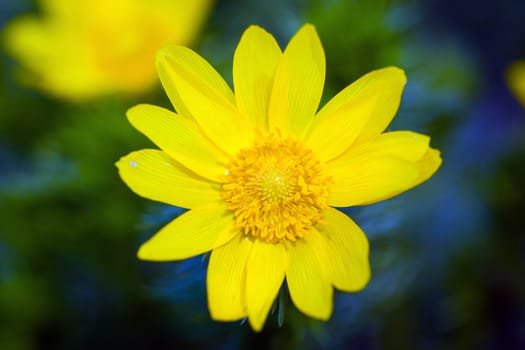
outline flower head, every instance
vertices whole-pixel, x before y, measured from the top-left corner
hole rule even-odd
[[[364,289],[370,278],[368,241],[361,229],[347,216],[335,208],[373,203],[390,198],[423,182],[437,170],[441,163],[439,151],[429,147],[429,137],[408,131],[383,132],[397,112],[406,79],[402,69],[390,67],[371,72],[344,89],[317,112],[325,77],[324,52],[314,27],[307,24],[296,33],[282,53],[274,38],[260,27],[252,26],[245,31],[235,52],[233,66],[234,94],[228,85],[206,61],[190,49],[179,46],[168,46],[158,53],[157,66],[162,83],[177,113],[150,105],[139,105],[127,111],[130,122],[162,149],[131,152],[117,163],[121,177],[130,188],[141,196],[190,210],[167,225],[140,248],[138,255],[141,259],[159,261],[183,259],[212,250],[207,275],[208,305],[212,318],[219,320],[235,320],[247,317],[253,329],[261,329],[279,289],[285,280],[292,300],[299,310],[314,318],[325,320],[331,316],[333,288],[350,292]]]
[[[210,7],[211,0],[198,0],[192,1],[170,0],[41,0],[44,16],[40,18],[33,16],[25,16],[17,18],[6,27],[5,38],[7,49],[27,70],[30,75],[26,79],[29,83],[60,97],[78,100],[115,92],[127,93],[140,92],[148,88],[155,82],[156,74],[154,67],[155,52],[167,43],[189,44],[193,39]]]

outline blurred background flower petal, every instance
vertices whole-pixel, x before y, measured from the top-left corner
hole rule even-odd
[[[38,14],[20,16],[9,23],[5,29],[4,38],[7,50],[21,65],[23,69],[22,80],[29,84],[36,86],[53,95],[70,100],[81,100],[111,93],[140,93],[152,87],[156,81],[156,71],[154,65],[156,50],[169,43],[189,45],[193,42],[211,8],[212,0],[197,0],[188,2],[179,0],[117,0],[113,1],[97,0],[40,0],[42,13]]]

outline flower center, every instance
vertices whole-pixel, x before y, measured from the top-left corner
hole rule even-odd
[[[231,211],[233,211],[237,225],[241,228],[244,234],[272,243],[276,243],[285,240],[293,241],[306,235],[312,226],[320,220],[322,211],[327,207],[326,200],[328,192],[329,177],[323,176],[321,163],[317,160],[311,150],[307,149],[299,142],[290,138],[284,139],[277,135],[269,134],[262,138],[251,147],[240,150],[237,156],[230,161],[225,182],[221,193]]]

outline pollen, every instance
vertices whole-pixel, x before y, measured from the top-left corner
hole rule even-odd
[[[308,234],[310,228],[320,220],[322,212],[327,206],[326,202],[330,178],[323,175],[322,166],[311,150],[305,148],[301,142],[291,138],[283,138],[278,134],[269,134],[260,138],[250,147],[240,150],[236,157],[230,160],[227,169],[223,189],[221,193],[229,208],[234,214],[236,223],[245,235],[271,243],[277,243],[285,240],[294,241]]]

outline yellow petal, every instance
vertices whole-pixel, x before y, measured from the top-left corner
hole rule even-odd
[[[516,61],[509,67],[505,75],[508,84],[511,90],[515,96],[520,102],[525,107],[525,61]]]
[[[158,150],[146,149],[133,152],[121,158],[116,164],[119,170],[119,174],[124,182],[137,194],[146,198],[165,203],[185,208],[193,208],[214,201],[222,199],[219,193],[221,189],[218,183],[212,182],[192,173],[175,161],[165,153]]]
[[[174,113],[168,110],[152,105],[138,105],[128,110],[127,115],[131,124],[145,135],[158,146],[173,158],[191,170],[200,175],[211,180],[220,181],[224,177],[224,173],[228,160],[227,156],[223,153],[202,134],[195,122],[188,118]]]
[[[234,321],[247,316],[245,297],[246,273],[246,264],[250,253],[252,249],[253,243],[243,235],[239,235],[226,244],[216,248],[212,252],[209,263],[207,273],[207,292],[208,306],[212,318],[216,320],[225,321]]]
[[[407,81],[405,73],[402,69],[395,67],[389,67],[371,73],[370,82],[368,85],[374,80],[378,79],[381,91],[381,93],[378,97],[377,102],[377,108],[368,119],[367,123],[358,137],[358,141],[364,142],[375,137],[385,130],[392,120],[399,109],[402,94]],[[369,86],[363,86],[364,90]]]
[[[309,316],[317,319],[326,320],[330,317],[332,310],[333,289],[329,279],[329,274],[326,266],[329,262],[331,258],[327,254],[326,242],[314,228],[306,237],[298,240],[289,246],[288,255],[289,260],[286,274],[286,278],[291,298],[294,304],[300,311]]]
[[[429,150],[429,136],[407,131],[397,131],[382,134],[372,141],[353,147],[336,159],[326,164],[326,173],[335,181],[330,190],[328,200],[329,204],[335,206],[348,206],[368,204],[387,199],[416,186],[422,182],[421,175],[423,165],[418,164]],[[440,166],[434,162],[432,171],[425,180]]]
[[[349,148],[360,133],[367,121],[367,116],[370,116],[377,106],[377,95],[364,95],[358,94],[347,100],[349,101],[329,113],[323,113],[315,117],[309,129],[308,135],[305,140],[307,147],[314,150],[317,157],[323,162],[333,159],[340,155]]]
[[[428,179],[438,170],[442,163],[442,159],[438,150],[429,148],[425,154],[416,164],[418,167],[419,175],[416,181],[415,180],[416,185],[420,184]]]
[[[376,103],[374,110],[370,113],[364,113],[361,117],[367,120],[358,137],[358,141],[365,141],[375,137],[383,131],[390,123],[398,109],[400,103],[402,92],[406,83],[406,77],[404,71],[396,67],[388,67],[373,71],[365,75],[344,89],[327,103],[318,114],[316,118],[322,119],[340,109],[352,104],[354,100],[360,96],[376,96]]]
[[[347,167],[331,168],[327,173],[335,183],[330,187],[327,201],[329,205],[341,207],[370,204],[390,198],[415,186],[415,182],[418,177],[418,169],[415,164],[401,158],[390,156],[383,157],[373,157],[361,159],[360,161],[348,162]]]
[[[252,122],[255,127],[259,127],[263,130],[267,130],[268,126],[268,110],[270,95],[276,69],[282,54],[278,45],[273,36],[260,27],[251,25],[243,34],[235,51],[233,63],[233,76],[237,106]]]
[[[190,210],[174,220],[163,228],[149,240],[142,245],[138,252],[138,257],[143,260],[158,261],[167,261],[185,259],[211,250],[231,240],[239,232],[235,227],[233,214],[221,203],[214,203]]]
[[[410,131],[396,131],[392,132],[387,132],[382,134],[369,143],[360,147],[356,147],[349,152],[349,156],[355,157],[359,156],[359,153],[367,156],[376,155],[394,155],[403,159],[415,162],[422,158],[423,156],[429,148],[430,137],[425,135]]]
[[[345,214],[335,209],[329,207],[324,213],[322,221],[315,226],[326,240],[328,251],[331,281],[335,287],[341,290],[349,292],[356,291],[363,289],[370,279],[369,250],[369,243],[363,231]]]
[[[360,144],[350,148],[342,155],[326,164],[327,168],[342,168],[347,167],[356,162],[362,161],[372,157],[395,156],[408,161],[415,162],[422,158],[429,148],[430,137],[425,135],[409,131],[395,131],[381,134],[370,142]]]
[[[285,274],[287,261],[285,247],[281,244],[269,244],[260,240],[256,240],[252,251],[248,260],[246,283],[246,301],[249,320],[250,324],[255,331],[261,331],[271,307],[283,282]]]
[[[157,64],[161,80],[176,110],[183,115],[191,115],[196,121],[205,134],[219,147],[231,155],[235,155],[239,149],[253,142],[254,132],[249,122],[237,109],[235,105],[234,95],[222,77],[200,56],[189,48],[172,45],[160,50],[157,56]]]
[[[292,38],[285,50],[276,72],[275,78],[270,100],[269,113],[269,125],[270,129],[276,128],[301,138],[316,112],[321,98],[325,76],[325,60],[324,51],[315,29],[312,25],[308,24],[302,27]]]
[[[166,60],[161,59],[160,55],[157,55],[156,66],[159,78],[164,89],[170,101],[176,112],[180,115],[188,117],[192,117],[190,110],[186,106],[181,97],[176,86],[176,81],[171,78],[171,72],[172,68],[166,63]]]

